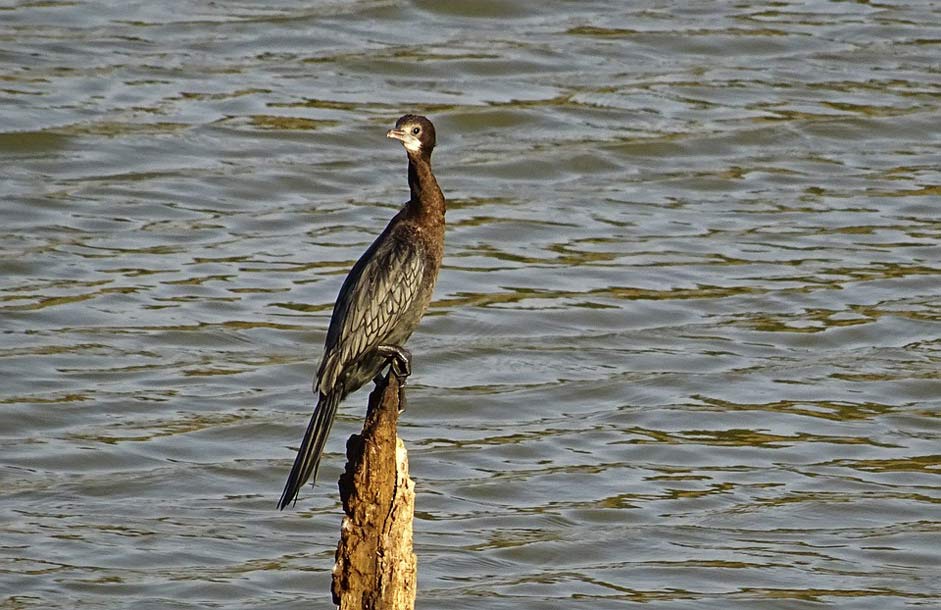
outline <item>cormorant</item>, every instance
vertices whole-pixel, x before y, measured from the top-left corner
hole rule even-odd
[[[314,391],[319,397],[279,502],[280,510],[295,501],[301,487],[312,476],[315,482],[321,456],[340,401],[346,396],[377,376],[388,363],[403,382],[411,371],[411,355],[403,346],[428,308],[443,256],[446,201],[431,170],[431,155],[436,142],[434,125],[424,116],[405,114],[386,135],[402,142],[408,156],[408,179],[411,197],[351,269],[337,296],[325,343],[325,350],[314,384]]]

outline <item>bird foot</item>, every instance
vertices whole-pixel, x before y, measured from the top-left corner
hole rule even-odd
[[[380,345],[376,347],[378,355],[387,358],[393,373],[402,381],[403,385],[406,378],[411,375],[412,368],[411,365],[411,352],[403,347],[394,345]]]
[[[399,413],[404,412],[406,408],[405,387],[407,383],[407,379],[411,374],[412,370],[411,361],[412,356],[410,351],[401,346],[391,345],[379,345],[376,352],[381,356],[387,358],[391,368],[391,372],[396,376],[399,382]]]

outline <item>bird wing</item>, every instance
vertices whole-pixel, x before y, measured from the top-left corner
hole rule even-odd
[[[425,265],[425,257],[416,240],[397,239],[394,233],[382,235],[365,253],[351,271],[342,287],[335,306],[326,343],[326,352],[318,374],[317,388],[322,393],[331,391],[342,371],[387,339],[418,296]]]

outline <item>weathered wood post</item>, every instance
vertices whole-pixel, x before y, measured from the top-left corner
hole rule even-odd
[[[347,443],[347,466],[339,481],[340,494],[345,514],[341,528],[341,537],[337,548],[332,587],[333,600],[340,610],[413,610],[415,601],[417,574],[416,557],[413,551],[414,482],[409,478],[407,453],[403,441],[397,437],[396,430],[399,412],[399,380],[390,372],[383,380],[379,381],[371,394],[362,433],[352,435]]]

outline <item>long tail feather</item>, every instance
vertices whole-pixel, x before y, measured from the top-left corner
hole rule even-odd
[[[288,504],[294,503],[301,488],[311,476],[316,480],[320,459],[333,423],[341,396],[340,392],[334,391],[327,394],[321,394],[301,444],[278,505],[282,511]]]

